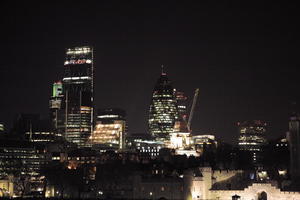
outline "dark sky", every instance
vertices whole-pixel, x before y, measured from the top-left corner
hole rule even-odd
[[[268,122],[268,138],[276,138],[287,131],[292,102],[299,102],[299,46],[299,20],[297,6],[290,3],[279,4],[261,1],[257,4],[215,3],[187,3],[171,1],[122,1],[83,1],[79,4],[74,2],[40,4],[36,3],[11,1],[10,3],[1,3],[1,51],[0,78],[1,88],[0,121],[4,121],[9,127],[16,113],[39,113],[46,118],[48,114],[48,100],[51,93],[51,83],[62,78],[65,48],[80,45],[91,45],[95,48],[96,86],[96,104],[97,108],[114,107],[124,108],[128,113],[129,132],[146,132],[148,110],[152,91],[155,83],[160,74],[160,65],[164,64],[167,73],[176,88],[186,93],[191,99],[195,88],[200,88],[199,100],[195,112],[192,127],[194,133],[215,133],[217,137],[227,142],[234,142],[237,136],[236,122],[251,119],[260,119]]]

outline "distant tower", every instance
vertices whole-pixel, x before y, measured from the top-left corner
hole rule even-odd
[[[50,98],[49,104],[50,112],[50,117],[52,124],[52,128],[54,132],[57,137],[61,137],[64,133],[65,129],[65,125],[64,122],[65,116],[63,100],[63,85],[61,81],[53,82],[52,95]]]
[[[242,123],[238,123],[239,129],[239,133],[240,135],[238,141],[238,145],[241,150],[250,151],[252,155],[253,162],[254,164],[258,164],[262,158],[262,153],[263,147],[266,143],[266,123],[263,122],[259,120],[255,120],[251,121],[246,121]]]
[[[162,141],[169,140],[169,133],[173,131],[174,124],[178,117],[177,105],[173,87],[162,67],[161,75],[155,85],[149,111],[149,119],[148,123],[150,132],[157,140]]]
[[[86,46],[80,47],[70,48],[66,50],[66,58],[64,66],[63,90],[65,102],[65,139],[70,142],[77,144],[78,147],[84,147],[88,145],[87,141],[92,132],[93,120],[93,95],[94,81],[93,50],[91,47]]]
[[[290,119],[289,126],[288,138],[290,149],[290,173],[293,178],[298,179],[299,179],[300,175],[300,119],[299,115],[294,114]]]
[[[179,120],[183,120],[183,121],[187,122],[187,96],[182,92],[176,90],[175,94],[176,102],[177,100],[178,116]]]
[[[174,89],[175,93],[175,97],[177,106],[178,116],[176,121],[175,122],[174,126],[173,133],[176,132],[189,132],[187,125],[187,105],[186,107],[187,102],[187,98],[184,94],[183,92],[180,92]]]

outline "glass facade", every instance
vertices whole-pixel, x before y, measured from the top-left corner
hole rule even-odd
[[[65,105],[65,139],[70,142],[77,144],[78,148],[88,146],[87,140],[91,134],[92,130],[93,120],[93,77],[94,72],[93,61],[93,49],[90,47],[84,46],[86,47],[79,47],[71,48],[66,50],[66,59],[64,65],[63,91],[64,95]]]
[[[151,135],[155,137],[159,141],[164,141],[169,140],[169,133],[173,132],[174,125],[176,120],[178,119],[178,115],[177,104],[175,96],[173,87],[166,74],[163,71],[157,82],[154,89],[150,106],[149,113],[149,117],[148,124]]]

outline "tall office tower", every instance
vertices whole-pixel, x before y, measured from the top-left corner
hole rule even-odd
[[[176,121],[175,120],[174,128],[173,132],[181,132],[188,133],[189,131],[187,125],[187,105],[186,107],[187,102],[187,98],[184,94],[183,92],[180,92],[176,90],[174,90],[175,92],[175,97],[177,104],[178,117]]]
[[[175,94],[176,102],[177,100],[178,116],[180,117],[177,117],[181,120],[187,121],[187,97],[183,94],[185,93],[176,90]]]
[[[125,116],[126,118],[126,113],[124,110],[116,108],[111,108],[107,109],[102,109],[98,110],[96,125],[91,137],[90,136],[90,141],[93,146],[94,147],[99,148],[104,150],[107,149],[124,149],[125,145],[125,138],[127,131],[126,121]]]
[[[92,130],[93,122],[93,90],[94,86],[93,77],[94,70],[93,61],[93,48],[86,46],[82,47],[78,47],[72,48],[66,50],[66,59],[64,65],[63,91],[65,102],[65,139],[70,142],[76,144],[79,148],[88,146],[87,140],[91,134]]]
[[[52,95],[50,98],[49,104],[50,112],[50,119],[52,123],[52,128],[54,132],[57,137],[62,137],[64,133],[65,129],[65,123],[64,125],[65,119],[65,112],[64,110],[65,106],[63,100],[63,85],[61,81],[58,81],[53,83],[52,91]]]
[[[296,179],[300,177],[300,117],[295,114],[295,115],[292,116],[289,123],[289,127],[288,138],[290,149],[290,173],[292,177]]]
[[[174,125],[176,120],[178,119],[178,115],[176,99],[174,94],[174,90],[171,83],[168,78],[166,73],[162,70],[161,76],[160,76],[155,85],[149,111],[149,117],[148,124],[150,133],[155,137],[157,141],[169,141],[170,138],[169,133],[173,132]]]
[[[239,135],[238,143],[240,150],[250,151],[252,156],[253,162],[255,164],[259,164],[262,158],[262,153],[263,147],[266,143],[266,123],[263,122],[259,120],[255,120],[251,121],[246,121],[242,123],[238,123],[240,137]]]

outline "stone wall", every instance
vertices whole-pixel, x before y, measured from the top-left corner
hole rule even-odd
[[[237,195],[241,197],[241,200],[258,200],[259,196],[264,194],[263,193],[267,194],[266,195],[268,200],[300,200],[300,192],[284,192],[268,183],[262,183],[260,184],[256,183],[248,187],[243,190],[211,190],[210,193],[209,199],[232,200],[232,196]]]

